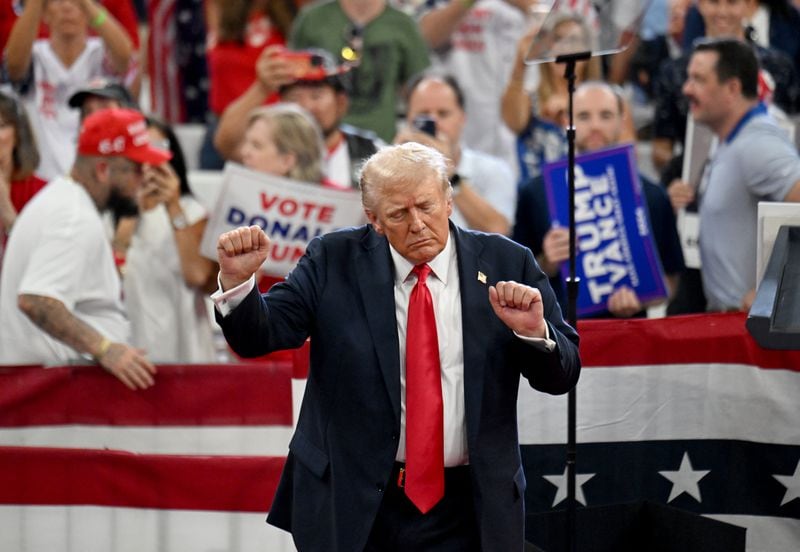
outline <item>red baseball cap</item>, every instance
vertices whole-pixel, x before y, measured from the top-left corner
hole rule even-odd
[[[98,111],[86,117],[82,124],[78,141],[78,153],[83,155],[96,156],[115,156],[124,157],[136,162],[158,165],[171,159],[172,155],[170,151],[151,147],[146,122],[143,115],[135,110],[123,108],[111,108]]]

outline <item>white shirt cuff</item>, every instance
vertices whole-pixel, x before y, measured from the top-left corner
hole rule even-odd
[[[549,330],[549,325],[545,324],[545,337],[543,338],[529,337],[523,336],[514,331],[514,333],[518,338],[544,352],[552,352],[556,346],[556,342],[550,339]]]
[[[252,275],[248,280],[229,290],[223,292],[219,274],[218,275],[218,289],[210,296],[218,312],[224,317],[228,316],[232,310],[236,308],[252,290],[255,286],[255,275]]]

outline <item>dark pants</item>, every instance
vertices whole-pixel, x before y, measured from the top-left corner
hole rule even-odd
[[[442,500],[426,514],[422,515],[406,496],[403,488],[398,485],[398,477],[401,464],[396,464],[391,479],[368,540],[365,552],[404,552],[408,551],[423,552],[480,552],[480,541],[474,507],[469,467],[465,466],[445,469],[445,494]]]
[[[682,314],[701,313],[706,312],[706,299],[704,293],[700,269],[687,269],[681,274],[678,288],[668,306],[666,311],[669,316]]]

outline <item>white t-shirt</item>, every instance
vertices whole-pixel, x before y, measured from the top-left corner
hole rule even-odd
[[[38,328],[17,306],[18,294],[39,295],[57,299],[74,315],[112,341],[128,342],[129,326],[123,310],[120,281],[114,263],[111,247],[105,235],[100,213],[85,188],[68,177],[62,177],[51,182],[28,203],[17,218],[8,243],[0,280],[0,364],[63,364],[81,357],[78,352]]]
[[[162,363],[208,363],[216,361],[206,294],[187,286],[182,273],[177,245],[168,212],[162,203],[150,210],[142,212],[127,255],[123,282],[124,292],[124,302],[131,321],[133,345],[145,350],[149,359]],[[180,204],[188,224],[192,225],[207,217],[206,209],[195,199],[189,195],[180,197]]]
[[[503,0],[480,0],[472,8],[452,35],[449,48],[437,51],[433,64],[456,77],[465,95],[465,110],[467,117],[462,140],[468,147],[494,155],[506,161],[514,171],[517,166],[514,135],[503,122],[500,111],[502,95],[510,78],[516,54],[517,44],[528,28],[530,21],[521,11]],[[539,77],[538,66],[531,66],[526,69],[526,90],[533,91],[538,84]]]
[[[462,147],[461,157],[457,170],[460,177],[467,179],[474,190],[495,209],[507,218],[510,224],[514,222],[516,211],[517,187],[515,178],[508,164],[500,158]],[[456,224],[465,228],[469,228],[462,214],[454,202],[451,220]]]
[[[74,161],[79,124],[79,110],[68,106],[69,98],[95,78],[113,76],[104,64],[105,49],[101,39],[94,37],[88,39],[84,50],[70,67],[65,67],[52,50],[49,40],[39,39],[35,41],[32,49],[31,68],[33,72],[33,83],[22,98],[33,128],[41,159],[36,174],[45,181],[68,174]]]

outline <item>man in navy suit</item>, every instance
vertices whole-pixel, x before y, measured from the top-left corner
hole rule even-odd
[[[565,393],[576,384],[580,369],[576,332],[565,323],[548,282],[529,250],[501,236],[468,231],[451,224],[452,199],[445,158],[434,150],[413,142],[380,150],[365,164],[361,176],[362,200],[370,225],[342,230],[314,239],[292,273],[263,296],[257,292],[253,275],[266,259],[270,240],[257,225],[223,233],[218,240],[220,290],[215,295],[218,319],[233,350],[245,357],[298,346],[311,337],[311,365],[301,411],[282,476],[267,521],[292,533],[299,551],[474,550],[505,552],[524,549],[524,480],[517,434],[516,401],[521,373],[535,389],[554,394]],[[417,282],[426,280],[432,299],[438,355],[434,377],[441,380],[443,442],[433,443],[443,450],[443,493],[430,508],[420,508],[408,496],[413,470],[406,472],[409,403],[415,391],[405,378],[419,350],[406,344],[412,336],[410,318]],[[430,275],[416,277],[422,265]]]

